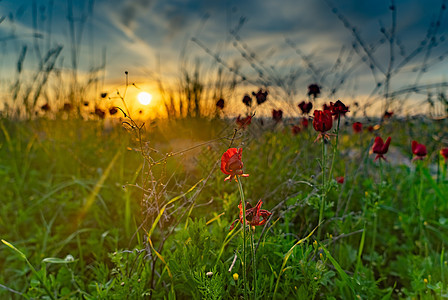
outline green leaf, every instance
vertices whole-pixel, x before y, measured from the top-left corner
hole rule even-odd
[[[22,258],[26,260],[26,255],[10,243],[2,239],[1,241],[7,246],[12,249],[19,254]]]
[[[355,290],[352,282],[350,278],[341,267],[337,261],[333,258],[328,250],[322,245],[321,246],[322,250],[324,251],[327,257],[331,262],[339,274],[343,281],[345,283],[348,285],[353,293],[354,296],[356,296]]]
[[[78,260],[64,258],[64,259],[52,257],[48,257],[43,259],[42,262],[46,263],[61,264],[72,263],[77,261]]]

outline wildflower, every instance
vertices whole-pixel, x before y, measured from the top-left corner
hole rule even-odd
[[[323,108],[324,112],[326,110],[331,111],[332,109],[332,105],[330,101],[330,104],[325,103],[323,104]]]
[[[104,92],[100,94],[101,98],[106,98],[108,94],[107,92]]]
[[[315,110],[314,113],[313,126],[315,130],[320,132],[318,136],[315,141],[319,140],[321,138],[328,138],[328,134],[324,133],[332,128],[333,121],[331,111],[327,110],[322,111],[320,110]]]
[[[389,111],[385,111],[384,115],[383,116],[384,119],[388,119],[391,118],[394,113],[395,112],[390,111],[389,113]]]
[[[416,156],[413,160],[413,161],[418,160],[423,160],[424,158],[427,154],[427,150],[425,145],[421,144],[420,144],[416,141],[412,141],[411,147],[412,145],[412,151],[415,156],[416,154]]]
[[[109,110],[109,114],[112,115],[116,114],[118,111],[119,110],[115,107],[111,107]]]
[[[233,276],[233,278],[236,282],[239,278],[239,277],[238,273],[234,273]]]
[[[222,99],[219,99],[216,103],[216,107],[220,108],[222,110],[224,107],[224,99],[220,98]]]
[[[230,148],[222,155],[221,162],[221,170],[224,174],[229,175],[224,181],[231,180],[237,176],[238,175],[245,177],[250,176],[247,174],[243,174],[243,169],[242,171],[243,166],[242,157],[242,148],[237,149],[235,148]]]
[[[272,213],[266,210],[260,208],[263,202],[260,199],[255,207],[251,207],[251,206],[247,201],[246,206],[246,224],[252,226],[259,226],[264,225],[267,221],[267,220]],[[235,224],[238,220],[243,224],[243,211],[242,204],[241,202],[238,206],[240,210],[240,212],[239,219],[236,219],[232,224],[230,228],[231,231],[233,229]],[[260,217],[262,218],[260,221]]]
[[[333,121],[331,116],[331,112],[328,110],[320,111],[322,110],[315,110],[314,113],[313,126],[315,130],[320,132],[323,133],[331,129],[332,127]]]
[[[102,109],[98,108],[95,108],[94,114],[101,118],[102,119],[104,119],[105,115],[105,113]]]
[[[88,101],[84,101],[83,105],[85,106],[89,106],[89,102]]]
[[[246,106],[251,107],[252,103],[252,98],[247,94],[243,97],[242,101]]]
[[[277,110],[273,109],[272,112],[272,116],[273,120],[277,122],[281,121],[283,115],[283,111],[281,110]]]
[[[50,107],[48,103],[45,104],[41,106],[41,110],[46,112],[50,110]]]
[[[362,132],[362,128],[363,126],[361,122],[356,122],[352,124],[353,131],[356,133],[358,133]]]
[[[308,102],[302,101],[302,102],[298,104],[298,106],[301,110],[303,114],[309,114],[309,113],[311,110],[313,106],[312,102]]]
[[[349,113],[349,107],[345,106],[345,105],[342,101],[338,100],[333,104],[334,103],[330,102],[330,106],[332,114],[332,115],[336,116],[345,115],[348,111]]]
[[[301,129],[301,127],[297,125],[293,125],[291,129],[293,135],[298,135],[296,134],[300,133]]]
[[[260,105],[266,101],[267,99],[268,92],[261,89],[256,93],[254,92],[251,93],[256,97],[257,103],[259,105]]]
[[[444,148],[440,150],[440,155],[442,155],[444,157],[445,161],[446,164],[448,161],[448,148]]]
[[[321,93],[320,90],[320,86],[316,84],[310,84],[308,87],[308,96],[312,96],[311,95],[315,98],[317,98],[320,94]]]
[[[369,125],[367,129],[369,132],[373,132],[374,130],[374,126],[370,125],[370,127]]]
[[[207,271],[206,276],[211,277],[213,274],[213,272],[208,272]]]
[[[343,184],[345,180],[344,176],[340,176],[336,178],[336,182],[340,184]]]
[[[373,153],[377,154],[374,160],[375,161],[378,159],[384,159],[386,162],[387,160],[384,156],[388,151],[389,146],[391,141],[391,137],[388,137],[385,143],[384,143],[382,138],[378,136],[376,137],[371,150],[371,153]]]
[[[245,129],[248,125],[252,124],[251,123],[252,116],[249,115],[244,118],[240,118],[240,115],[239,115],[236,120],[236,122],[240,128]]]

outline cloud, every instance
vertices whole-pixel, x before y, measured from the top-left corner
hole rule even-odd
[[[164,13],[165,18],[168,22],[168,37],[172,38],[186,26],[188,22],[188,16],[186,12],[178,7],[174,6],[169,6],[171,7],[167,7]]]
[[[130,1],[124,2],[121,12],[120,19],[122,24],[126,27],[130,29],[134,29],[136,25],[136,22],[140,15],[146,10],[150,7],[153,1],[151,0],[132,0]]]

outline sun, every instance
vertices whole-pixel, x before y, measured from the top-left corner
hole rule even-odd
[[[140,92],[137,97],[139,102],[143,105],[149,105],[152,99],[152,95],[146,92]]]

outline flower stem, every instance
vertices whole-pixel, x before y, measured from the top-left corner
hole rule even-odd
[[[330,170],[329,176],[329,180],[331,180],[333,172],[334,163],[338,148],[339,131],[340,125],[340,115],[338,115],[338,119],[336,131],[336,142],[334,147],[333,148],[333,155]]]
[[[322,166],[322,191],[320,207],[319,216],[319,220],[318,225],[320,225],[322,221],[325,207],[326,189],[326,180],[325,176],[326,168],[326,161],[327,151],[325,142],[325,138],[323,138],[322,141],[322,162],[321,160]],[[318,231],[318,239],[320,239],[321,235],[321,226],[319,226]]]
[[[362,254],[364,246],[366,233],[366,226],[367,223],[366,218],[366,204],[364,204],[363,211],[362,220],[363,218],[364,222],[362,234],[359,246],[357,260],[356,269],[355,273],[358,273],[361,263]]]
[[[425,243],[423,239],[423,225],[424,219],[423,212],[421,204],[421,200],[423,191],[423,176],[422,163],[421,161],[417,161],[417,167],[419,174],[419,181],[420,179],[418,194],[418,199],[417,203],[419,216],[418,219],[420,235],[420,241],[424,242]]]
[[[244,194],[242,185],[239,176],[236,176],[236,181],[237,179],[240,195],[243,211],[243,263],[243,283],[244,299],[247,299],[246,289],[247,285],[246,262],[246,206]]]
[[[252,256],[253,256],[252,259],[253,266],[252,264],[253,272],[253,283],[254,295],[254,299],[257,299],[257,295],[256,276],[256,264],[255,247],[254,240],[255,230],[252,230],[251,233],[251,238]]]
[[[372,251],[372,256],[374,254],[376,243],[377,226],[378,220],[378,213],[377,202],[373,203],[373,218],[374,216],[373,222]],[[380,201],[382,197],[383,173],[383,166],[382,161],[380,158],[379,161],[380,181],[377,187],[378,189],[378,201]]]

